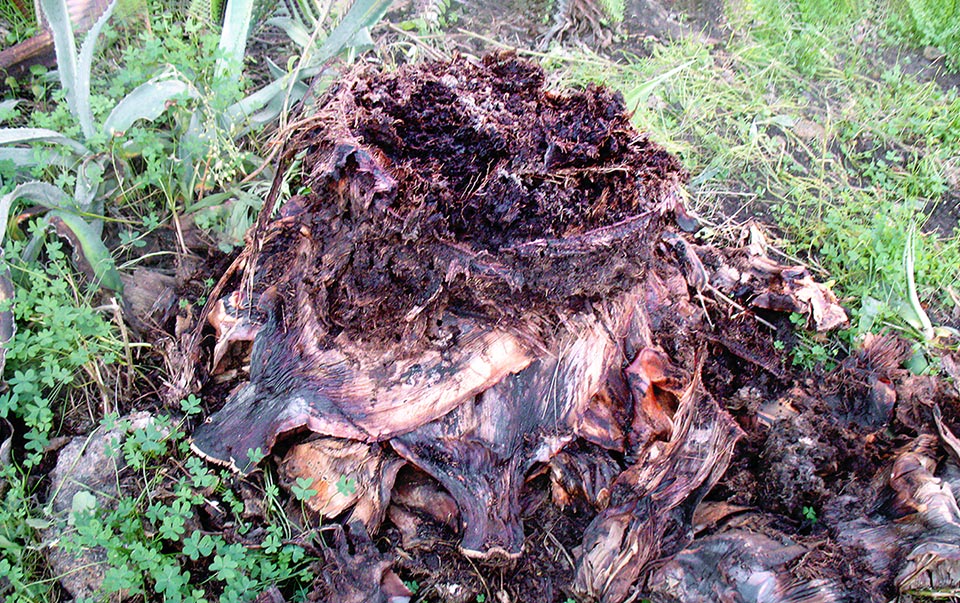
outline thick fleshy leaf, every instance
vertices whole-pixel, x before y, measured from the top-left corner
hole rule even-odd
[[[83,120],[79,118],[84,113],[80,108],[79,103],[78,80],[77,75],[78,63],[75,39],[66,0],[39,0],[42,9],[53,35],[59,78],[67,100],[68,106],[72,114],[79,119],[85,136],[93,135],[92,118],[88,130],[84,127]]]
[[[0,148],[0,161],[9,160],[19,169],[28,169],[38,165],[48,166],[53,165],[64,167],[73,162],[67,161],[64,156],[56,153],[50,154],[38,155],[33,149],[15,148]]]
[[[314,57],[313,64],[323,62],[336,55],[355,42],[365,29],[371,27],[381,19],[391,4],[391,0],[359,0],[352,5],[350,9],[334,30],[330,34]]]
[[[42,128],[5,128],[0,130],[0,146],[7,145],[38,143],[51,143],[60,144],[68,147],[79,154],[87,154],[89,152],[83,144],[56,131]]]
[[[79,216],[65,211],[56,210],[48,213],[45,219],[56,231],[59,236],[68,239],[74,251],[74,257],[78,268],[96,283],[118,293],[122,293],[123,286],[113,258],[93,227]]]
[[[11,206],[17,201],[22,199],[31,201],[44,207],[55,208],[69,207],[72,203],[70,197],[60,189],[50,184],[37,181],[32,181],[17,186],[14,190],[0,198],[0,217],[3,227],[0,231],[0,244],[2,244],[5,234]]]
[[[260,110],[267,105],[274,99],[278,97],[282,99],[284,91],[286,90],[290,76],[286,75],[268,84],[256,92],[247,96],[236,103],[227,108],[225,114],[229,123],[238,123],[255,112]]]
[[[5,465],[10,463],[13,435],[13,426],[5,419],[0,419],[0,464]],[[2,481],[0,481],[0,486],[2,486]]]
[[[915,264],[915,227],[911,225],[908,236],[903,258],[904,271],[907,278],[908,303],[904,305],[902,316],[906,322],[921,332],[925,340],[929,342],[933,339],[934,331],[932,324],[919,299],[917,292],[914,270]]]
[[[292,75],[285,76],[269,84],[260,90],[231,105],[225,113],[230,124],[234,125],[245,122],[245,126],[237,131],[239,135],[243,135],[253,128],[273,122],[282,112],[285,104],[289,107],[296,103],[306,94],[308,87],[300,79],[313,77],[319,73],[319,68],[299,71],[299,77],[290,87],[290,79]],[[289,100],[287,100],[287,92],[289,88]]]
[[[194,113],[191,117],[187,129],[181,136],[177,149],[179,186],[184,196],[188,209],[192,204],[198,177],[197,158],[202,161],[204,159],[205,149],[202,137],[204,131],[200,123],[200,117],[198,113]]]
[[[2,378],[5,365],[5,358],[7,350],[6,345],[12,338],[16,331],[16,325],[13,313],[13,302],[15,294],[14,286],[11,280],[9,270],[4,267],[0,272],[0,378]],[[2,448],[2,443],[0,443],[0,463],[6,462],[3,457]],[[0,258],[2,258],[2,250],[0,250]]]
[[[270,77],[277,79],[284,77],[287,73],[285,69],[281,67],[268,57],[264,57],[264,58]]]
[[[308,46],[310,40],[311,34],[303,24],[294,19],[286,17],[275,17],[267,20],[266,24],[275,26],[284,31],[292,41],[302,48]]]
[[[218,49],[220,54],[217,63],[215,78],[219,80],[234,81],[238,79],[242,69],[248,33],[250,29],[254,2],[250,0],[228,0]]]
[[[247,118],[256,124],[267,123],[275,119],[287,107],[306,93],[307,87],[301,84],[300,80],[316,76],[324,62],[340,53],[346,48],[369,39],[368,29],[381,19],[391,4],[390,0],[358,0],[326,38],[318,50],[311,54],[305,65],[293,73],[281,77],[229,107],[226,113],[229,123],[236,123]],[[298,44],[305,46],[309,39],[305,28],[292,20],[276,19],[270,22],[284,29]]]
[[[311,26],[316,23],[325,21],[330,14],[332,3],[324,0],[297,0],[295,4],[296,8],[297,16],[306,26]]]
[[[94,135],[94,126],[92,110],[90,102],[90,80],[94,53],[97,39],[110,17],[118,0],[113,0],[87,33],[81,46],[76,74],[77,82],[78,119],[85,137],[88,139]]]
[[[105,170],[104,166],[107,160],[106,156],[87,156],[76,170],[76,183],[74,191],[74,204],[81,212],[99,215],[103,212],[104,197],[98,195]],[[102,221],[98,220],[91,225],[99,238],[102,233]]]
[[[173,99],[180,96],[194,96],[191,86],[178,79],[168,78],[151,80],[137,87],[122,99],[114,108],[104,123],[103,130],[106,135],[111,136],[124,132],[140,119],[153,121],[162,115]]]
[[[0,123],[6,122],[16,116],[17,114],[14,110],[21,101],[17,99],[0,101]]]

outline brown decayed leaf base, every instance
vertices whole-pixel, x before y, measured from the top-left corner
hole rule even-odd
[[[318,600],[384,600],[408,597],[392,570],[422,579],[442,601],[473,601],[480,590],[463,585],[498,573],[506,600],[564,600],[567,596],[616,603],[643,593],[682,600],[835,601],[848,592],[867,600],[951,575],[955,506],[931,470],[936,438],[899,453],[882,429],[896,420],[900,430],[933,430],[919,393],[910,396],[893,364],[901,353],[896,341],[877,340],[820,383],[793,382],[771,340],[791,336],[783,312],[803,312],[814,330],[829,330],[847,321],[837,299],[804,268],[771,260],[761,230],[749,228],[742,247],[719,249],[694,238],[678,192],[685,175],[678,161],[632,128],[621,98],[608,90],[547,91],[540,68],[508,54],[403,67],[390,74],[364,69],[347,74],[287,134],[283,170],[299,164],[301,192],[275,210],[271,197],[245,249],[218,285],[207,320],[216,341],[199,347],[201,325],[185,343],[186,358],[207,358],[206,386],[237,376],[223,407],[194,432],[193,447],[205,457],[247,473],[256,469],[247,451],[277,455],[284,480],[312,477],[319,493],[307,504],[328,520],[347,521],[312,597]],[[815,503],[837,542],[798,536],[796,513]],[[828,569],[830,556],[868,548],[881,541],[855,570]],[[867,505],[894,504],[889,514],[919,518],[895,529],[867,514]],[[864,494],[853,502],[840,496],[831,472],[845,472]],[[334,487],[340,477],[351,479],[351,491]],[[192,382],[194,365],[174,381]],[[935,520],[939,537],[923,527]],[[378,534],[378,551],[366,534]]]

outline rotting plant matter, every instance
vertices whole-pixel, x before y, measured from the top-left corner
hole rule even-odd
[[[279,469],[287,481],[310,478],[320,485],[307,504],[320,514],[343,516],[351,534],[375,533],[389,516],[408,543],[428,543],[429,522],[454,534],[463,555],[493,565],[515,564],[527,551],[523,521],[532,489],[547,475],[551,502],[558,510],[591,509],[565,588],[585,598],[621,602],[648,579],[660,560],[681,551],[691,538],[691,520],[702,499],[724,474],[743,431],[701,380],[703,366],[718,349],[777,374],[777,365],[714,328],[711,318],[729,321],[757,299],[756,310],[800,312],[819,328],[832,328],[846,319],[834,296],[800,267],[783,266],[767,258],[759,232],[743,247],[726,251],[697,245],[688,233],[697,227],[680,200],[684,173],[677,160],[631,128],[621,97],[600,87],[561,92],[545,90],[542,70],[509,54],[405,67],[392,74],[360,69],[327,91],[314,113],[292,127],[284,141],[287,160],[302,159],[303,189],[275,212],[273,191],[247,246],[218,284],[206,315],[217,342],[211,350],[199,344],[203,323],[184,340],[186,359],[176,386],[189,387],[197,361],[207,360],[207,373],[237,380],[224,405],[194,432],[193,448],[207,459],[250,473],[265,454],[287,454]],[[375,584],[396,584],[377,555]],[[341,477],[354,486],[348,494],[330,485]]]

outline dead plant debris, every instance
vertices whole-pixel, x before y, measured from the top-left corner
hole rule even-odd
[[[742,247],[718,248],[697,238],[680,193],[686,175],[677,159],[633,129],[621,97],[607,89],[548,91],[540,67],[507,54],[401,67],[388,75],[365,67],[345,76],[286,134],[283,170],[298,168],[301,192],[276,208],[274,190],[246,247],[217,285],[204,321],[187,335],[173,394],[200,386],[209,399],[233,384],[221,407],[194,431],[193,447],[206,458],[246,474],[275,465],[288,484],[307,476],[318,486],[307,507],[337,528],[312,600],[401,601],[413,595],[402,582],[418,581],[422,600],[562,601],[568,598],[616,603],[644,596],[677,601],[886,601],[892,594],[947,584],[957,572],[960,517],[951,488],[960,471],[950,427],[958,418],[956,393],[933,381],[918,383],[895,368],[902,351],[894,339],[873,341],[830,376],[794,374],[773,342],[792,338],[787,312],[801,313],[816,330],[834,329],[847,320],[836,298],[804,268],[773,261],[760,229],[747,228]]]

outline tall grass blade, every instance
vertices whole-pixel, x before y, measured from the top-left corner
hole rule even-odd
[[[692,59],[681,64],[638,85],[625,93],[625,104],[629,110],[636,112],[643,103],[645,103],[654,90],[660,86],[665,82],[674,78],[691,65],[694,63]]]

